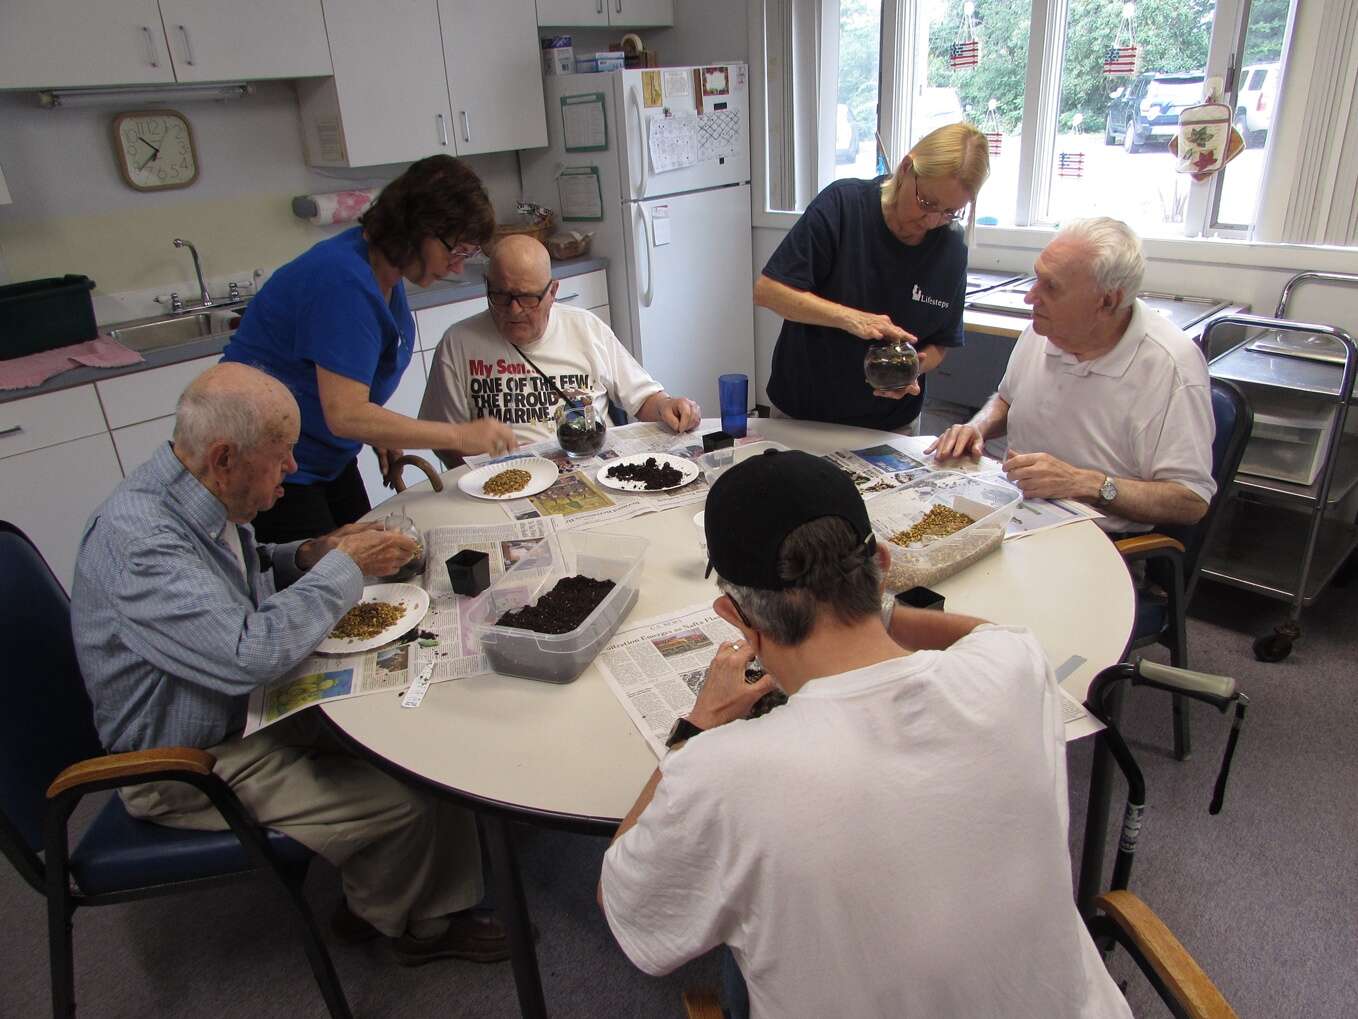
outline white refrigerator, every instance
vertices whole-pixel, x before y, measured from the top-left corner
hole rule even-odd
[[[748,74],[743,63],[545,77],[549,147],[520,152],[524,199],[564,213],[558,229],[595,232],[590,254],[607,257],[611,324],[621,341],[670,393],[699,400],[705,415],[718,415],[717,376],[736,371],[750,376],[751,402],[755,395],[751,236]],[[600,218],[571,220],[570,213]],[[558,300],[570,293],[563,284]]]

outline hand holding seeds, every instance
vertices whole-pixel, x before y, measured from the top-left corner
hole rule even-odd
[[[756,657],[753,648],[743,639],[721,644],[710,666],[705,680],[692,710],[687,717],[696,726],[707,729],[747,716],[755,703],[764,695],[775,688],[771,677],[766,674],[752,683],[747,681],[746,666]]]
[[[366,576],[381,577],[393,574],[409,561],[417,552],[417,543],[411,538],[399,533],[376,530],[363,530],[345,534],[336,541],[336,548],[349,556]]]
[[[1103,473],[1077,468],[1046,453],[1018,453],[1010,449],[1004,462],[1004,471],[1009,480],[1019,488],[1025,497],[1050,499],[1071,498],[1096,500],[1103,478]]]

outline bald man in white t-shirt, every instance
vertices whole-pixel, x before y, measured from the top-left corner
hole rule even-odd
[[[489,415],[511,426],[521,445],[555,437],[554,415],[561,398],[539,373],[550,377],[558,390],[585,392],[602,417],[610,401],[638,421],[657,421],[676,432],[693,430],[701,420],[701,408],[691,399],[669,396],[620,343],[609,327],[591,312],[554,303],[559,283],[552,278],[549,253],[538,240],[515,234],[497,242],[486,275],[489,310],[450,327],[438,345],[419,415],[420,419],[461,423]],[[437,451],[446,463],[460,462],[461,456],[453,451]]]
[[[1145,265],[1138,237],[1121,221],[1099,217],[1064,226],[1035,262],[1036,281],[1025,300],[1033,307],[1033,321],[1017,341],[998,391],[968,423],[949,427],[930,449],[940,460],[979,456],[985,439],[1008,434],[1009,450],[1004,465],[1007,476],[1030,498],[1074,498],[1095,505],[1106,515],[1098,523],[1112,533],[1147,531],[1151,525],[1190,525],[1202,518],[1215,491],[1211,449],[1215,431],[1209,379],[1203,354],[1181,330],[1136,299]]]

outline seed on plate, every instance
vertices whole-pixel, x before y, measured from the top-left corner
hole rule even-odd
[[[405,603],[365,602],[353,607],[338,621],[331,633],[331,638],[350,640],[364,640],[374,637],[397,622],[405,612]]]
[[[532,479],[531,474],[525,470],[515,468],[502,471],[490,477],[483,485],[484,494],[497,496],[511,494],[521,490],[527,486]]]

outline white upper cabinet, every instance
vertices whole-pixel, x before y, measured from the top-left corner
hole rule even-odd
[[[544,26],[580,27],[597,26],[644,27],[668,27],[674,24],[674,0],[536,0],[538,24]]]
[[[4,0],[0,5],[0,88],[34,88],[171,82],[175,80],[156,0],[102,0],[98,4],[82,0]]]
[[[0,5],[0,88],[37,88],[281,78],[331,74],[331,65],[319,0],[135,0],[5,0]]]
[[[359,166],[413,161],[436,153],[456,153],[436,0],[388,0],[380,5],[367,0],[322,0],[334,71],[334,77],[297,82],[308,163],[319,166]]]
[[[540,53],[538,43],[534,0],[488,3],[483,0],[439,0],[438,5],[456,152],[465,155],[546,146],[547,139]]]
[[[320,0],[159,0],[177,80],[187,82],[324,76],[333,73]]]

